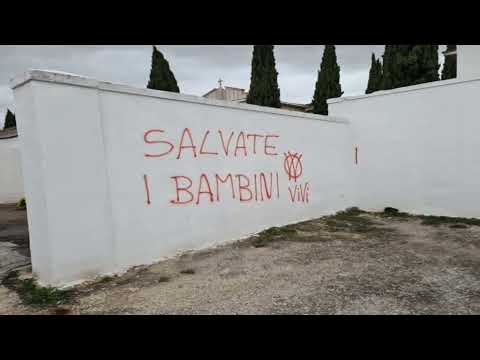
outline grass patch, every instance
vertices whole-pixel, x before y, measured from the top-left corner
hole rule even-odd
[[[467,225],[480,226],[480,219],[470,218],[451,217],[441,216],[430,216],[420,215],[416,217],[421,219],[423,225],[435,226],[452,224],[455,225]],[[460,228],[459,226],[454,228]]]
[[[370,232],[377,229],[374,222],[367,218],[360,215],[367,213],[366,212],[357,208],[349,208],[344,211],[340,211],[333,215],[324,217],[324,220],[327,226],[328,231],[333,232],[343,231],[350,232],[363,233]]]
[[[58,305],[67,303],[69,299],[69,292],[64,290],[60,290],[56,288],[50,287],[42,287],[36,284],[35,280],[31,279],[21,281],[20,289],[19,293],[21,294],[22,299],[26,304],[33,305]]]
[[[396,208],[386,207],[383,212],[373,214],[386,218],[399,218],[420,219],[422,224],[423,225],[432,226],[447,225],[451,224],[450,228],[467,228],[467,225],[480,226],[480,219],[455,217],[439,216],[416,215],[403,212],[401,212]]]
[[[104,276],[97,282],[102,283],[108,283],[114,280],[115,278],[111,276]]]
[[[275,227],[269,228],[257,234],[257,235],[252,244],[254,247],[259,248],[264,247],[270,242],[280,237],[285,236],[291,236],[296,234],[295,224],[285,226],[281,227]]]
[[[19,280],[17,271],[12,271],[6,276],[2,282],[4,286],[16,292],[24,304],[35,306],[55,306],[65,304],[69,302],[73,294],[73,290],[62,290],[52,287],[43,287],[38,285],[34,279]]]

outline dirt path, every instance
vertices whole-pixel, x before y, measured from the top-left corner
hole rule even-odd
[[[356,214],[323,218],[268,232],[259,237],[205,251],[189,253],[177,258],[146,267],[139,267],[122,276],[78,288],[72,302],[63,306],[72,314],[480,314],[480,226],[453,228],[448,225],[423,225],[421,218],[388,218],[371,214]],[[0,294],[0,314],[52,313],[52,309],[24,306],[14,291],[4,290]]]

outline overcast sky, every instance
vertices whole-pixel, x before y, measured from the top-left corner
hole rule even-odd
[[[151,46],[23,46],[9,46],[1,45],[0,50],[0,130],[3,126],[4,114],[7,107],[14,110],[13,96],[9,86],[9,80],[16,75],[26,71],[31,68],[57,70],[73,73],[111,82],[131,85],[137,87],[146,87],[151,63]],[[223,85],[249,89],[252,46],[194,45],[157,45],[169,62],[182,93],[200,96],[217,86],[219,77],[224,80]],[[311,101],[323,51],[323,45],[275,45],[275,56],[282,101],[301,103],[307,103]],[[341,84],[345,96],[364,94],[367,84],[371,53],[381,56],[385,45],[337,45],[337,59],[341,69]],[[440,45],[440,52],[445,49],[445,45]],[[439,56],[439,60],[443,63],[443,56]]]

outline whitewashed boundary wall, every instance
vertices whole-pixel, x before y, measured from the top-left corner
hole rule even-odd
[[[19,141],[18,137],[13,137],[11,138],[0,138],[0,203],[15,203],[24,196],[23,189],[23,181],[21,169],[19,147]]]
[[[42,71],[32,71],[12,80],[22,151],[22,162],[26,193],[33,269],[41,283],[58,286],[124,270],[131,266],[150,263],[183,250],[200,248],[240,238],[267,228],[321,216],[354,205],[352,141],[347,120],[273,109],[111,84],[90,79]]]
[[[480,45],[457,45],[457,78],[465,80],[465,79],[480,78]]]
[[[329,100],[329,115],[349,118],[355,142],[353,147],[358,147],[358,163],[355,168],[357,203],[359,207],[371,210],[381,210],[388,205],[414,213],[469,217],[480,217],[480,79],[460,80],[437,81],[438,82],[408,87],[356,97]]]

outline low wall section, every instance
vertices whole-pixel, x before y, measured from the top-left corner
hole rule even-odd
[[[449,80],[391,90],[358,97],[329,100],[329,114],[349,119],[354,140],[354,147],[358,147],[358,163],[355,167],[356,203],[359,207],[371,210],[381,210],[388,205],[414,213],[467,217],[480,217],[480,159],[479,155],[480,143],[480,78],[469,80]]]

